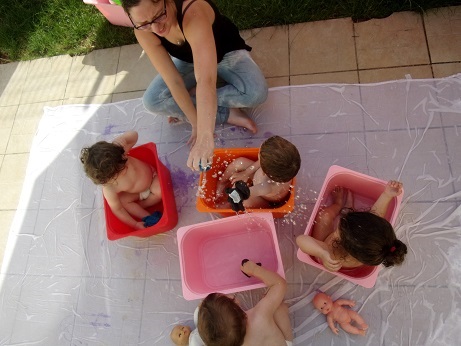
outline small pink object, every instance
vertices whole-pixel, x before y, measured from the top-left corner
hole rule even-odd
[[[319,196],[313,210],[308,224],[304,233],[306,235],[310,235],[312,231],[315,218],[321,206],[329,204],[329,197],[333,189],[338,186],[344,187],[352,192],[354,196],[354,204],[355,209],[360,210],[369,209],[384,190],[388,182],[377,178],[376,178],[338,166],[332,165],[328,171],[323,185],[320,191]],[[330,272],[314,258],[298,249],[297,256],[299,260],[313,266],[367,288],[373,287],[376,282],[380,266],[363,266],[355,268],[340,269],[338,272]],[[398,196],[393,198],[388,208],[385,217],[393,226],[397,218],[403,196],[403,192]]]
[[[272,213],[253,213],[239,215],[179,228],[177,234],[182,283],[183,296],[187,300],[202,299],[210,293],[217,292],[227,294],[265,287],[263,283],[255,278],[247,278],[241,271],[241,263],[243,259],[249,259],[256,262],[260,262],[262,266],[285,277],[280,251]]]
[[[88,4],[93,5],[105,16],[108,21],[114,25],[121,26],[133,27],[133,26],[128,16],[125,12],[122,6],[115,4],[109,2],[109,0],[83,0],[84,3]]]
[[[155,225],[142,229],[137,229],[133,228],[119,220],[113,213],[104,197],[104,209],[106,222],[107,236],[110,241],[129,236],[144,237],[148,237],[159,233],[166,232],[172,229],[176,226],[178,219],[173,187],[170,173],[167,167],[159,160],[155,144],[151,142],[132,148],[127,154],[147,163],[156,169],[158,175],[162,193],[162,201],[146,209],[151,213],[158,211],[162,213],[160,220]]]

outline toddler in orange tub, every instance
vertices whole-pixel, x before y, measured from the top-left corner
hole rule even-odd
[[[222,196],[228,185],[231,184],[236,187],[230,190],[238,190],[240,196],[234,203],[242,203],[241,209],[246,208],[268,208],[284,200],[290,192],[291,181],[297,174],[300,168],[301,162],[300,154],[295,146],[287,140],[279,136],[272,136],[264,141],[261,146],[258,156],[258,160],[254,161],[244,157],[237,158],[227,167],[218,184],[217,189],[217,194],[218,198]],[[251,180],[249,189],[244,185]],[[245,191],[241,192],[241,185]],[[235,211],[235,205],[231,206]]]

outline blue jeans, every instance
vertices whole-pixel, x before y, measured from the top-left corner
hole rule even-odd
[[[217,88],[217,107],[216,124],[221,124],[227,122],[230,108],[254,107],[262,103],[266,100],[268,92],[265,79],[261,71],[257,65],[252,59],[248,51],[244,50],[238,50],[227,53],[222,60],[217,66],[217,76],[226,82],[224,86]],[[161,115],[177,117],[186,120],[184,114],[177,104],[162,77],[157,75],[147,89],[143,96],[143,104],[148,111]],[[192,63],[188,63],[172,57],[173,62],[183,79],[187,90],[191,90],[196,84],[194,72],[194,67]],[[196,103],[195,96],[191,96],[194,103]]]

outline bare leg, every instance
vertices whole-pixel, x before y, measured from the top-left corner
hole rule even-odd
[[[362,330],[366,330],[368,329],[368,325],[367,324],[364,320],[356,311],[351,310],[349,311],[349,315],[352,319],[352,320],[356,322]]]
[[[283,302],[282,302],[277,309],[274,314],[274,320],[276,324],[279,328],[283,334],[286,341],[293,341],[293,333],[291,323],[289,316],[288,309],[287,305]]]
[[[156,175],[153,179],[150,188],[151,193],[149,195],[145,200],[139,201],[139,205],[144,208],[147,208],[156,204],[160,202],[162,198],[162,194],[158,175]]]
[[[340,324],[341,328],[347,332],[351,334],[356,334],[364,336],[366,333],[366,331],[358,328],[348,323],[342,323],[344,324]]]
[[[347,195],[346,200],[344,206],[345,208],[349,208],[354,209],[354,198],[352,192],[353,191],[347,190]]]
[[[253,196],[249,195],[251,196],[246,200],[243,203],[243,204],[245,208],[269,208],[270,206],[269,202],[263,198],[259,196]]]
[[[322,209],[317,213],[314,224],[313,228],[312,237],[318,240],[323,241],[334,231],[334,221],[335,217],[339,214],[341,209],[343,208],[345,189],[341,187],[336,187],[331,193],[333,199],[333,203],[329,206]]]
[[[138,203],[139,199],[139,194],[122,192],[119,195],[120,200],[123,206],[130,215],[139,219],[143,219],[142,218],[150,215],[148,211],[145,209]]]
[[[244,113],[241,109],[237,108],[230,108],[229,119],[228,117],[227,123],[238,126],[243,127],[247,129],[254,134],[257,132],[257,126],[255,122]]]

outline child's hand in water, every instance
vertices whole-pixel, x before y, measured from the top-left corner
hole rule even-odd
[[[241,180],[245,182],[245,183],[249,181],[248,180],[250,176],[246,171],[239,171],[241,172],[237,172],[233,173],[229,179],[229,181],[233,184],[238,181]]]
[[[244,262],[241,267],[241,271],[251,277],[258,266],[256,263],[250,260]]]
[[[389,181],[385,188],[384,193],[385,194],[390,197],[394,197],[398,196],[402,193],[403,189],[402,190],[403,185],[401,182],[392,180],[390,181]]]
[[[342,268],[342,261],[333,259],[328,251],[324,250],[323,255],[321,257],[322,263],[323,265],[327,270],[335,272]]]

